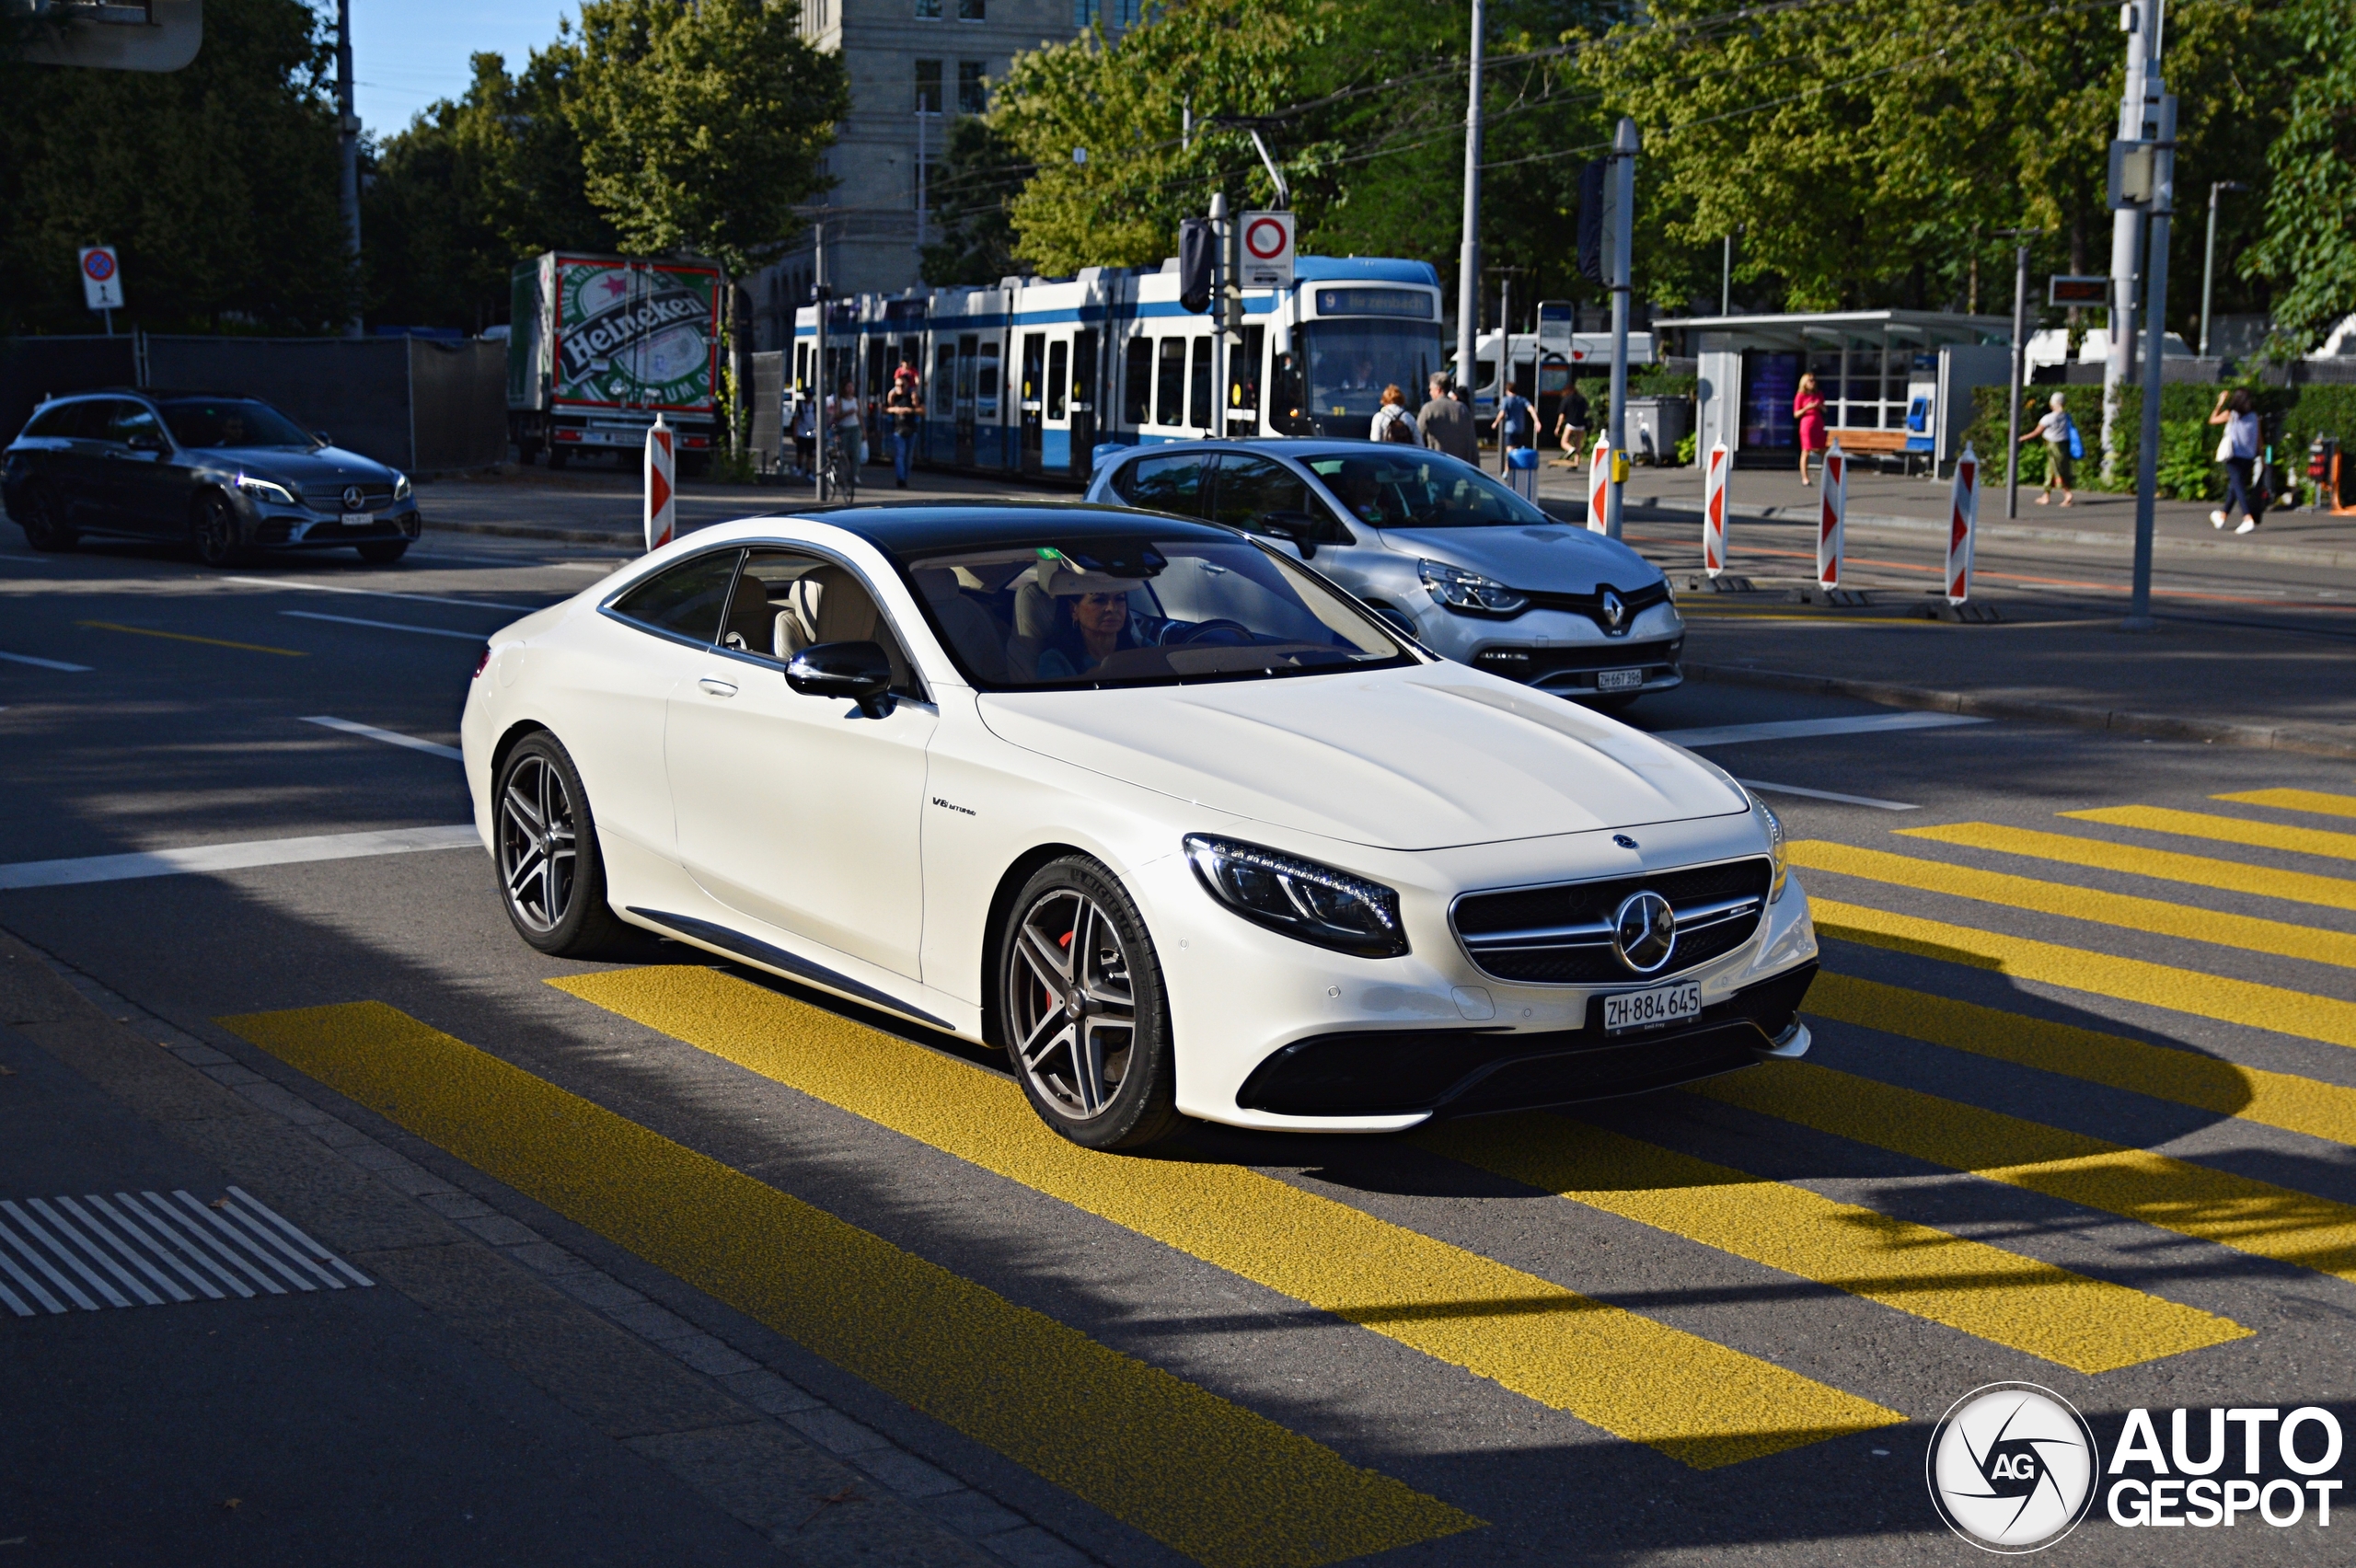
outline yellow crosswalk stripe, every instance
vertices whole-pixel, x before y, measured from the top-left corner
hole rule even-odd
[[[2214,795],[2211,798],[2221,801],[2256,805],[2317,814],[2356,817],[2356,796],[2293,789],[2269,789],[2249,791]]]
[[[1819,973],[1804,1003],[1807,1014],[2085,1080],[2258,1124],[2356,1146],[2356,1089],[2234,1064],[2203,1055],[1826,971]]]
[[[712,1295],[1210,1568],[1308,1568],[1476,1528],[1483,1521],[1339,1456],[1264,1417],[1138,1360],[382,1004],[365,1002],[220,1020],[223,1026],[425,1139]]]
[[[1560,1116],[1529,1115],[1445,1124],[1417,1136],[1418,1142],[1444,1155],[1575,1201],[2089,1374],[2097,1374],[2245,1337],[2250,1331],[2211,1313],[1925,1227]]]
[[[1095,1153],[1063,1140],[1041,1124],[1013,1082],[710,968],[668,965],[550,981],[560,989],[1195,1257],[1468,1370],[1622,1437],[1645,1443],[1696,1469],[1713,1468],[1899,1422],[1899,1412],[1244,1168],[1181,1157],[1148,1159]]]
[[[1824,898],[1810,901],[1816,926],[1822,935],[1968,965],[2214,1020],[2356,1048],[2356,1002],[1883,911]]]
[[[1789,846],[1791,862],[1805,868],[2092,922],[2340,966],[2356,967],[2356,935],[2090,889],[1825,841],[1802,840]]]
[[[2172,835],[2199,837],[2337,859],[2356,859],[2356,834],[2298,827],[2212,814],[2144,806],[2125,806],[2062,813],[2064,817]]]
[[[1770,1062],[1756,1069],[1690,1086],[1689,1091],[1865,1144],[2239,1251],[2356,1281],[2356,1208],[2226,1172],[1807,1063]]]
[[[2040,831],[1981,823],[1960,824],[1896,830],[1901,836],[2037,859],[2346,910],[2356,910],[2356,880],[2281,870],[2264,866]]]

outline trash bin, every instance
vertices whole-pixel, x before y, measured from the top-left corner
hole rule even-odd
[[[1507,449],[1506,476],[1509,485],[1517,493],[1535,503],[1537,480],[1540,466],[1540,453],[1536,447],[1516,447]]]
[[[1628,399],[1625,430],[1626,447],[1632,459],[1660,465],[1675,464],[1679,444],[1692,428],[1693,400],[1679,397],[1632,397]]]

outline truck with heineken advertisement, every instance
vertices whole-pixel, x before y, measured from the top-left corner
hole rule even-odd
[[[718,264],[690,258],[652,259],[553,250],[519,264],[513,270],[507,395],[511,436],[527,465],[545,451],[553,468],[577,451],[640,451],[656,414],[679,432],[676,445],[685,470],[702,466],[721,435],[719,356],[722,273]]]

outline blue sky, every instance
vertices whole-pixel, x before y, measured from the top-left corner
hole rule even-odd
[[[531,51],[554,40],[559,19],[575,11],[568,0],[352,0],[356,108],[365,128],[380,140],[404,128],[413,115],[436,98],[459,96],[470,79],[468,61],[471,53],[489,50],[506,56],[511,72],[520,68]]]

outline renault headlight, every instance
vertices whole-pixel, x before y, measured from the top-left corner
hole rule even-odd
[[[1183,844],[1197,877],[1213,896],[1247,920],[1307,942],[1364,957],[1386,958],[1409,952],[1395,890],[1331,867],[1252,845],[1190,834]]]
[[[1768,833],[1772,871],[1771,888],[1768,903],[1779,901],[1784,891],[1787,880],[1786,836],[1780,820],[1764,801],[1752,792],[1750,797],[1753,807],[1761,813]]]
[[[238,489],[257,501],[289,506],[299,504],[296,497],[286,486],[258,477],[240,473],[235,481]]]
[[[1455,566],[1429,559],[1420,559],[1417,564],[1418,575],[1435,601],[1454,611],[1474,614],[1510,615],[1528,607],[1528,596],[1501,582]]]
[[[411,482],[408,475],[396,471],[392,495],[392,499],[397,502],[409,499],[412,492]]]

